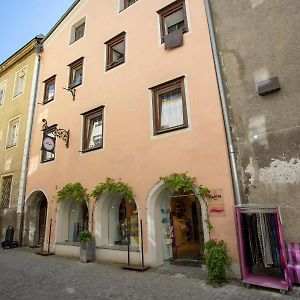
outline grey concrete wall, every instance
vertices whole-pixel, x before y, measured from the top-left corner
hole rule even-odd
[[[237,155],[242,197],[243,203],[270,203],[279,204],[282,211],[285,239],[289,241],[300,242],[300,95],[300,0],[211,0],[212,11],[216,34],[218,49],[222,62],[223,73],[226,84],[227,94],[227,100]],[[256,83],[277,75],[282,89],[277,93],[262,97],[257,94]]]

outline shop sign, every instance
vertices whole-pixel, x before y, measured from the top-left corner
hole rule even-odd
[[[224,203],[223,190],[221,189],[213,189],[215,190],[211,190],[211,195],[208,200],[207,202],[208,206],[208,212],[209,216],[214,217],[221,217],[225,216],[225,208]]]

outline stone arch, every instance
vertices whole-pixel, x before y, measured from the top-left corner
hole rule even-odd
[[[38,190],[31,193],[27,199],[25,205],[24,243],[27,246],[32,247],[36,247],[41,246],[44,241],[45,237],[47,220],[48,220],[48,201],[46,196],[43,191]]]
[[[158,266],[163,264],[163,242],[162,233],[161,210],[161,204],[174,194],[164,183],[160,181],[151,189],[148,195],[146,202],[147,220],[148,242],[148,257],[149,263],[153,266]],[[206,242],[209,238],[209,231],[206,224],[207,216],[207,209],[206,205],[201,196],[197,195],[197,198],[199,202],[201,207],[202,221],[204,240]]]

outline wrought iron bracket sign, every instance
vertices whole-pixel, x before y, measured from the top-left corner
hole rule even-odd
[[[76,91],[77,90],[73,87],[68,87],[70,88],[62,88],[64,89],[71,93],[73,101],[75,101]]]
[[[67,149],[69,146],[69,142],[70,130],[60,129],[56,129],[53,131],[52,132],[55,137],[61,138],[65,143]],[[44,131],[50,128],[47,123],[47,121],[46,119],[42,119],[43,124],[42,127],[42,131]]]

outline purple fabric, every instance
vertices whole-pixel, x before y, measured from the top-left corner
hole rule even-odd
[[[289,263],[290,264],[300,265],[300,243],[288,243],[287,246],[288,251]]]
[[[300,265],[296,265],[288,264],[288,270],[292,283],[296,284],[300,284]]]

